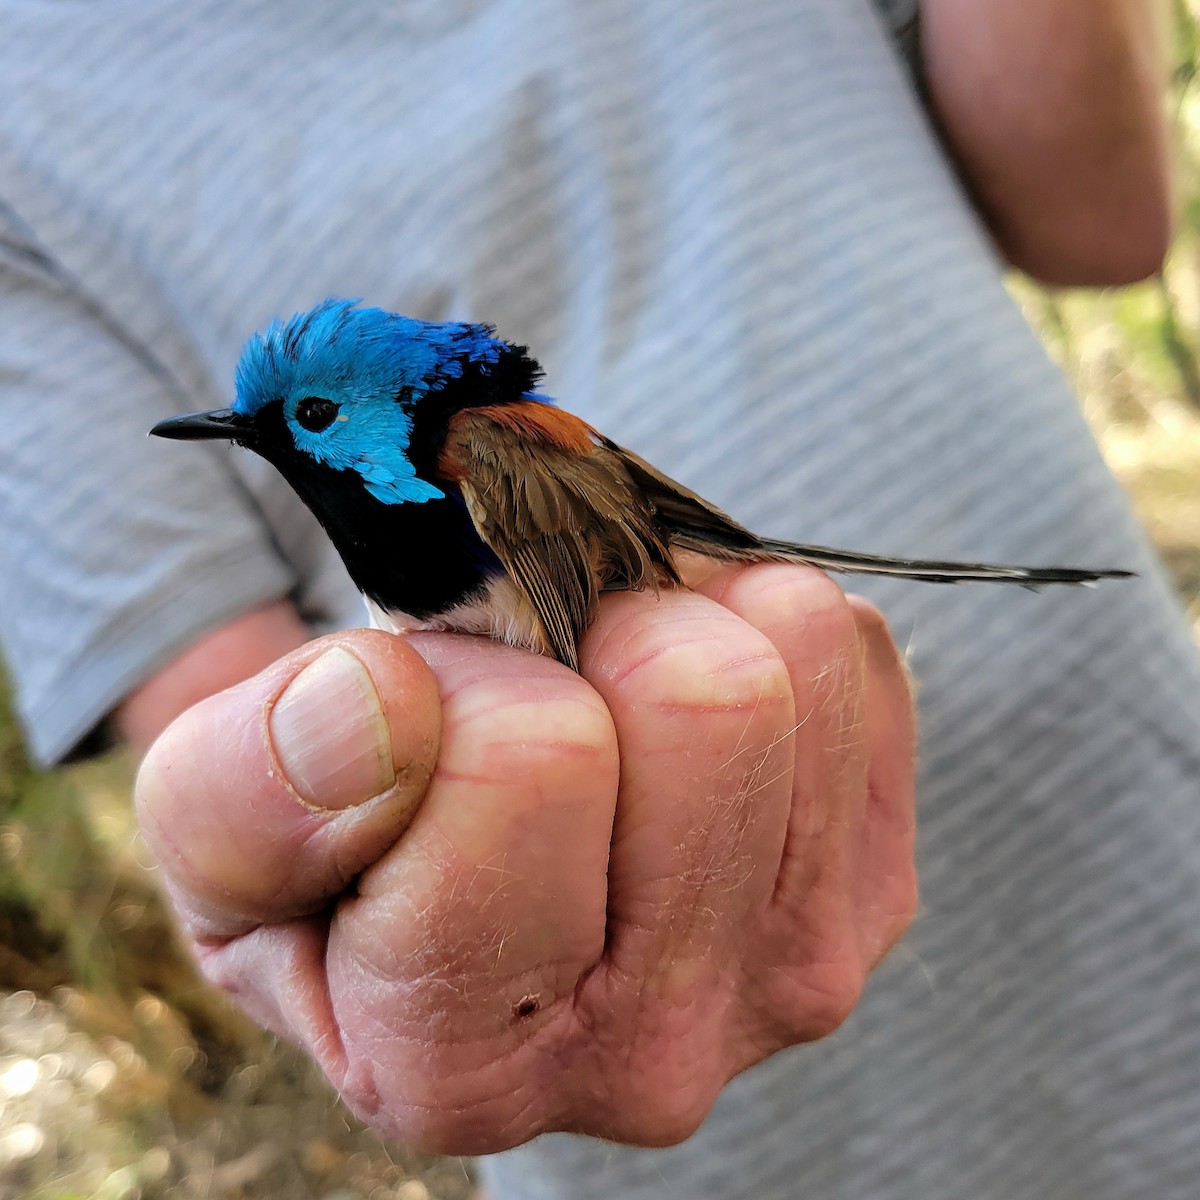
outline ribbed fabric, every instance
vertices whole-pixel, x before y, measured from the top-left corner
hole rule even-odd
[[[32,743],[46,759],[65,753],[131,684],[201,631],[258,599],[292,593],[315,619],[343,618],[356,602],[314,523],[264,463],[232,452],[147,443],[144,429],[174,409],[222,404],[243,337],[268,319],[343,293],[422,317],[487,319],[535,350],[563,402],[765,533],[898,554],[1135,567],[1138,582],[1058,592],[854,581],[885,607],[920,679],[922,915],[844,1030],[825,1043],[780,1055],[730,1085],[701,1133],[677,1150],[642,1152],[556,1135],[487,1162],[495,1197],[869,1200],[1195,1200],[1200,1164],[1200,670],[1184,625],[1061,380],[1005,295],[988,243],[944,163],[878,13],[864,0],[482,0],[240,3],[199,0],[187,5],[0,3],[0,389],[6,434],[0,442],[0,628]],[[913,6],[884,5],[901,25]]]

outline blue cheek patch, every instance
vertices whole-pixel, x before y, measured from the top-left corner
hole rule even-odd
[[[381,462],[371,461],[365,458],[351,466],[363,478],[368,492],[377,499],[386,504],[406,503],[420,503],[445,497],[445,493],[431,483],[417,477],[411,465],[405,461],[402,469],[398,471]]]
[[[412,422],[407,413],[388,395],[375,402],[360,400],[347,419],[340,418],[329,430],[313,433],[289,421],[296,447],[334,470],[353,470],[361,476],[369,493],[384,504],[417,503],[444,498],[445,493],[435,485],[419,477],[407,454]]]

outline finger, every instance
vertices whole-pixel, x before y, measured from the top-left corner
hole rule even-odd
[[[905,931],[917,907],[917,882],[914,861],[915,825],[915,725],[912,680],[881,613],[861,596],[848,597],[864,648],[867,673],[865,724],[870,759],[867,808],[864,815],[858,869],[858,904],[864,915],[863,958],[873,967]]]
[[[436,682],[422,659],[403,640],[376,631],[358,630],[320,639],[284,658],[264,672],[189,709],[152,746],[139,771],[134,793],[142,830],[161,867],[188,930],[198,938],[223,938],[317,909],[387,849],[406,827],[424,794],[437,757],[440,719]]]
[[[785,666],[797,709],[793,746],[795,762],[787,835],[778,864],[775,900],[789,910],[800,910],[820,888],[826,905],[847,901],[844,886],[867,792],[867,749],[863,738],[862,653],[853,612],[839,586],[825,574],[812,568],[779,564],[765,564],[718,573],[703,584],[701,589],[770,639]]]
[[[741,1058],[735,1054],[735,1070],[761,1058],[763,1049],[823,1037],[838,1027],[855,1005],[866,975],[861,945],[860,914],[856,902],[862,826],[867,802],[867,750],[864,726],[863,652],[851,605],[831,578],[814,569],[782,564],[764,564],[736,571],[726,570],[704,585],[716,598],[768,635],[786,664],[796,703],[795,771],[786,840],[780,860],[775,893],[761,923],[747,931],[744,960],[755,982],[743,992]]]
[[[360,877],[357,895],[341,904],[331,930],[329,957],[330,986],[343,1028],[353,1029],[361,1057],[415,1078],[403,1057],[414,1044],[441,1064],[431,1084],[444,1104],[447,1078],[485,1090],[498,1039],[508,1046],[536,1033],[604,951],[607,860],[620,766],[612,723],[600,698],[577,674],[548,659],[475,638],[420,635],[413,638],[437,677],[443,708],[441,755],[424,803],[402,841]],[[406,1090],[406,1105],[420,1101],[419,1079]]]
[[[726,609],[688,590],[658,595],[628,593],[607,597],[582,649],[583,669],[611,711],[621,751],[622,773],[610,863],[609,948],[616,969],[662,995],[695,982],[697,975],[719,969],[746,913],[765,903],[771,894],[784,834],[791,783],[791,742],[795,713],[785,668],[770,641]]]

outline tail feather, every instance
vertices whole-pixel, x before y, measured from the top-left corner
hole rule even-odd
[[[629,473],[652,504],[672,545],[726,561],[781,561],[806,563],[828,571],[883,575],[943,583],[978,581],[1012,583],[1031,588],[1047,585],[1088,585],[1103,579],[1131,578],[1135,573],[1127,570],[1103,568],[1033,567],[887,557],[815,545],[807,545],[759,537],[694,492],[677,483],[632,452],[596,434],[606,448],[621,457]]]
[[[843,550],[826,546],[798,544],[770,539],[755,539],[755,544],[734,546],[693,530],[672,530],[671,541],[674,546],[728,561],[753,562],[799,562],[829,571],[892,576],[937,583],[986,582],[1011,583],[1034,589],[1047,585],[1089,585],[1100,580],[1132,577],[1136,572],[1120,569],[1095,569],[1068,567],[1032,567],[996,564],[896,558]]]
[[[760,553],[766,558],[802,562],[832,571],[897,576],[932,582],[950,583],[981,581],[1016,583],[1028,587],[1088,584],[1104,579],[1129,578],[1135,573],[1124,569],[1092,569],[1069,567],[1032,567],[996,564],[896,558],[859,553],[821,546],[796,544],[768,539],[760,539]]]

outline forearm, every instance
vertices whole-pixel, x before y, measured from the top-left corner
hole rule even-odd
[[[922,0],[922,41],[930,103],[950,149],[1000,247],[1013,264],[1048,282],[1084,284],[1125,283],[1157,271],[1169,239],[1171,195],[1167,134],[1162,114],[1167,14],[1163,0]]]
[[[200,637],[194,644],[142,684],[120,705],[113,716],[117,730],[137,754],[142,754],[166,726],[190,706],[253,675],[306,642],[311,634],[289,602],[280,600],[255,609]]]

